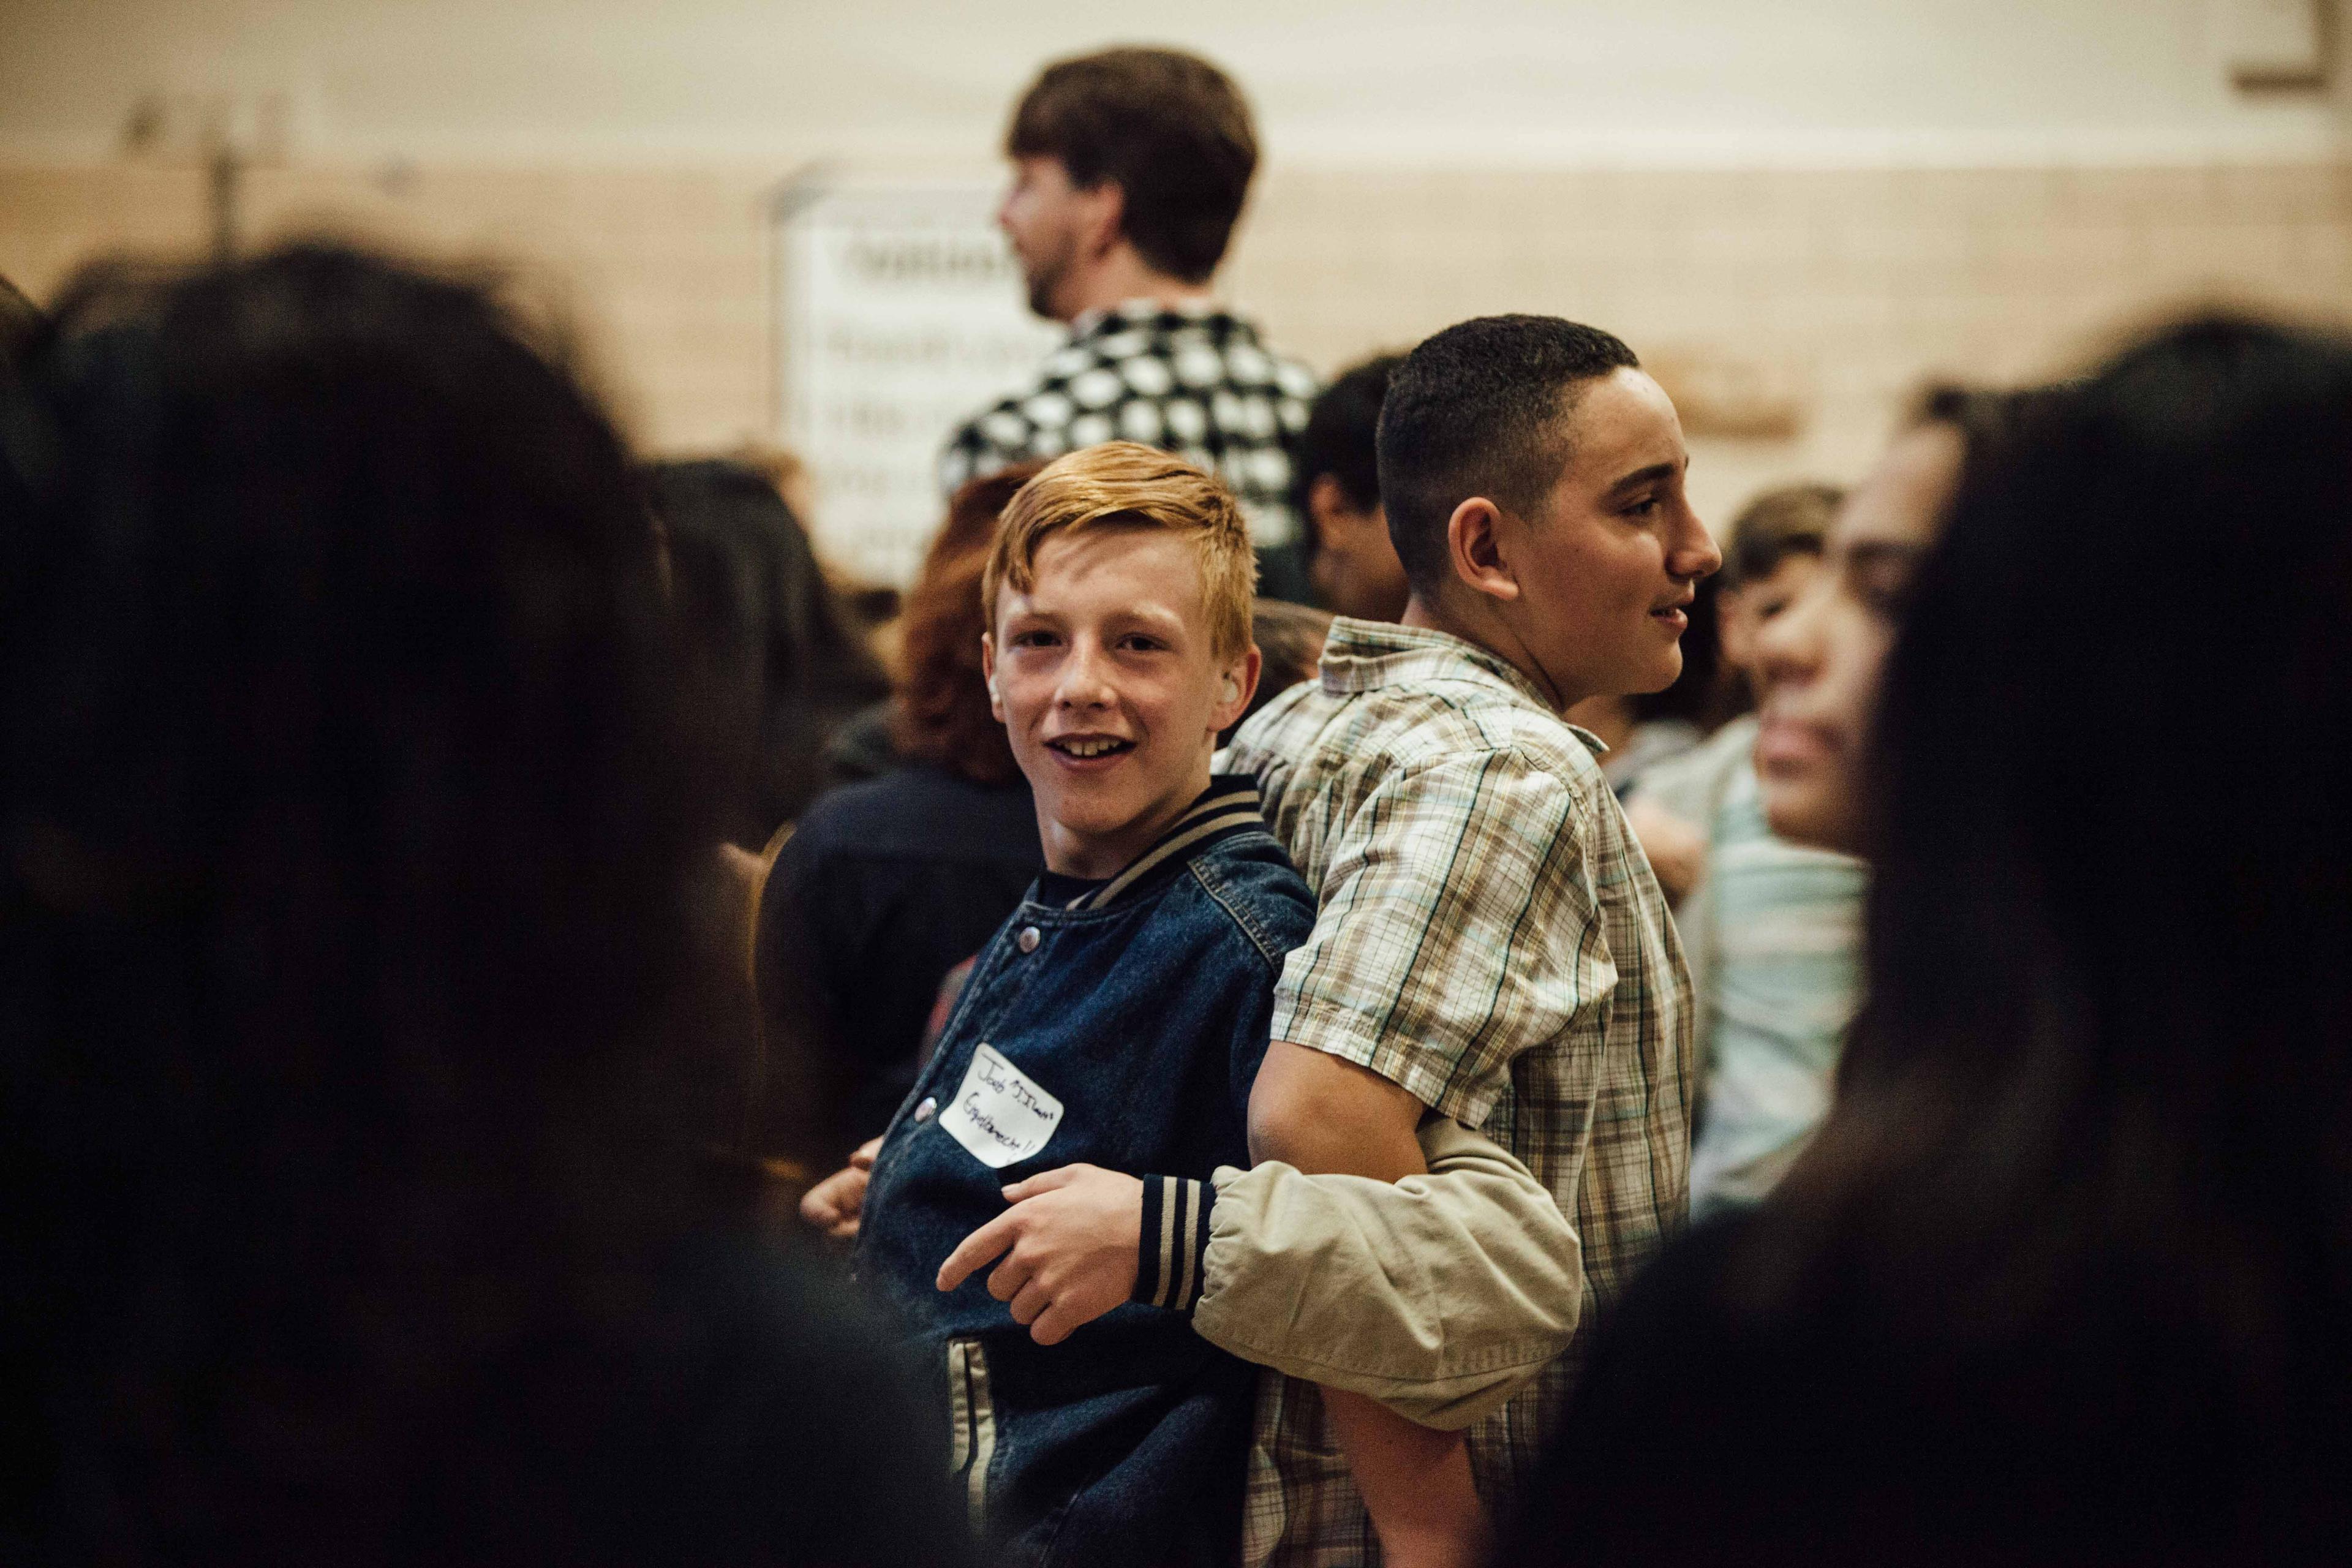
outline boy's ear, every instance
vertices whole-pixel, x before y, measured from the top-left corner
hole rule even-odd
[[[1221,732],[1236,721],[1246,710],[1258,684],[1262,668],[1262,654],[1254,643],[1247,647],[1244,656],[1227,665],[1222,673],[1222,686],[1219,703],[1213,715],[1212,732]]]
[[[1459,503],[1449,519],[1446,537],[1450,560],[1454,574],[1474,591],[1506,603],[1517,601],[1522,589],[1504,545],[1505,515],[1496,502],[1484,497],[1473,497]]]
[[[992,716],[1000,723],[1006,721],[999,691],[995,668],[995,658],[992,633],[983,632],[982,638],[982,673],[990,699]]]

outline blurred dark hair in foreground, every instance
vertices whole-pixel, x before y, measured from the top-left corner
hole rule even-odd
[[[2255,1562],[2340,1560],[2352,1506],[2352,345],[2247,321],[2198,320],[2140,342],[2082,382],[2015,403],[2007,429],[1971,447],[1947,529],[1915,581],[1876,719],[1866,1014],[1845,1054],[1841,1097],[1814,1144],[1752,1221],[1696,1234],[1631,1291],[1601,1345],[1525,1538],[1582,1562]]]
[[[43,321],[41,311],[5,276],[0,276],[0,374],[6,374],[12,370],[16,357],[37,331]]]
[[[1882,696],[1876,735],[1869,1013],[1844,1060],[1847,1102],[1800,1189],[1809,1208],[1843,1215],[1885,1247],[1875,1285],[1912,1320],[1947,1286],[1979,1301],[1986,1330],[2057,1312],[2094,1326],[2116,1309],[2196,1348],[2245,1445],[2232,1470],[2276,1463],[2282,1486],[2304,1477],[2303,1458],[2262,1451],[2295,1414],[2350,1415],[2340,1373],[2352,1302],[2352,343],[2258,323],[2216,318],[2188,322],[2129,349],[2083,383],[2032,401],[1990,461],[1969,464],[1942,542],[1923,564]]]
[[[705,724],[677,696],[679,659],[653,529],[629,459],[606,419],[547,349],[478,288],[323,247],[184,276],[95,275],[70,290],[29,347],[0,435],[28,496],[0,525],[0,1035],[10,1043],[0,1119],[7,1423],[24,1447],[0,1541],[7,1561],[906,1561],[929,1549],[924,1444],[886,1370],[790,1263],[715,1221],[693,1156],[740,1110],[734,1051],[707,1005],[715,830]]]

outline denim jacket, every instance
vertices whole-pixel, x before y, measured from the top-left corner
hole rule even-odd
[[[1211,1174],[1220,1164],[1246,1164],[1245,1103],[1266,1047],[1273,991],[1284,956],[1306,939],[1316,915],[1313,897],[1262,821],[1251,780],[1222,777],[1153,847],[1118,877],[1064,901],[1044,902],[1042,881],[982,952],[931,1061],[886,1134],[865,1201],[859,1270],[897,1305],[923,1342],[955,1425],[953,1465],[980,1540],[998,1562],[1113,1566],[1230,1559],[1235,1537],[1255,1371],[1197,1336],[1184,1310],[1200,1295]],[[986,1268],[950,1294],[934,1289],[935,1272],[961,1238],[1006,1208],[1000,1189],[1030,1175],[1079,1162],[1154,1177],[1147,1182],[1147,1238],[1165,1241],[1131,1301],[1052,1347],[1038,1347],[985,1288]]]

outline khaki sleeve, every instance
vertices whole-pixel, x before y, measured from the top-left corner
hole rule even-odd
[[[1202,1337],[1242,1358],[1324,1385],[1363,1394],[1425,1426],[1461,1430],[1503,1405],[1568,1344],[1582,1309],[1580,1241],[1548,1191],[1508,1152],[1447,1119],[1430,1117],[1419,1133],[1430,1172],[1392,1184],[1347,1174],[1307,1175],[1280,1162],[1216,1171],[1203,1293],[1192,1315]]]

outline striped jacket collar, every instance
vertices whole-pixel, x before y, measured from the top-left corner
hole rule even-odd
[[[1158,840],[1114,878],[1068,901],[1064,908],[1072,910],[1103,910],[1135,889],[1151,873],[1163,867],[1181,864],[1231,836],[1252,829],[1265,830],[1255,778],[1246,774],[1216,774],[1204,793],[1164,831]]]

